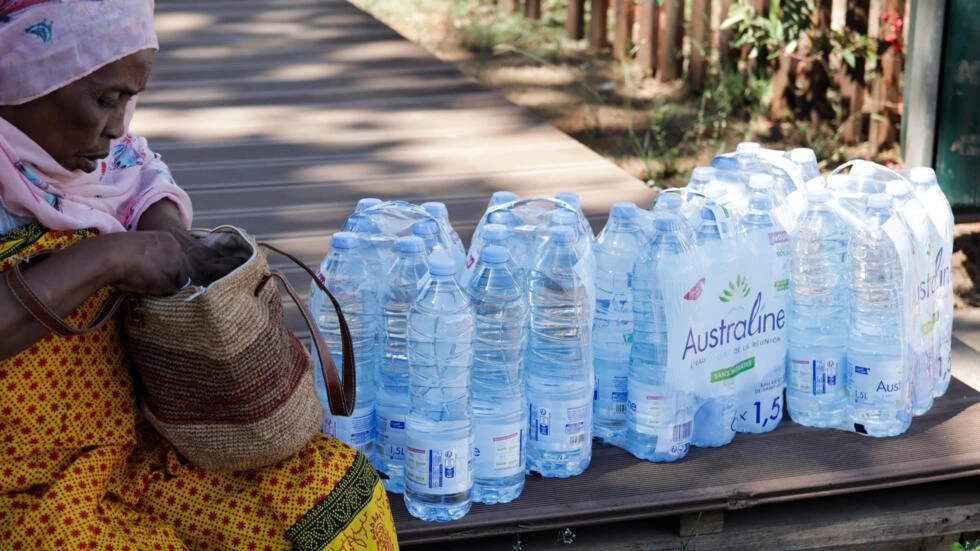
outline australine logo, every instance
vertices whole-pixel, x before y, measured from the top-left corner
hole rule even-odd
[[[718,296],[721,302],[732,303],[736,303],[750,294],[751,290],[746,280],[742,275],[738,275],[734,282],[729,282],[728,288],[723,289],[722,295]]]
[[[944,248],[940,247],[935,256],[934,265],[932,270],[923,281],[919,282],[917,292],[916,299],[921,301],[926,299],[937,293],[941,289],[945,288],[950,285],[950,267],[945,264],[944,259]]]
[[[737,343],[745,339],[762,335],[768,332],[783,329],[786,323],[786,317],[785,310],[781,309],[775,312],[764,312],[762,291],[757,294],[747,317],[743,318],[728,319],[722,318],[717,326],[695,333],[694,328],[690,328],[682,357],[683,362],[689,353],[695,356],[708,350]],[[746,297],[750,291],[748,285],[743,280],[741,287],[737,285],[732,286],[743,290],[738,292]],[[744,308],[739,308],[727,313],[728,316],[740,313],[744,316]],[[725,302],[723,294],[719,299]]]

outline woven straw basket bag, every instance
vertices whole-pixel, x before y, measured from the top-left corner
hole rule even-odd
[[[122,334],[136,376],[141,408],[148,421],[185,457],[201,469],[216,471],[238,471],[271,465],[301,450],[322,425],[323,409],[316,393],[312,358],[286,326],[277,279],[300,310],[311,333],[327,386],[330,410],[334,415],[349,416],[354,409],[355,389],[354,355],[350,335],[338,302],[328,293],[339,318],[342,337],[343,375],[342,379],[304,301],[300,299],[281,272],[271,269],[259,243],[238,227],[222,226],[212,230],[195,230],[191,232],[209,246],[245,261],[234,271],[204,287],[190,287],[168,297],[130,297]],[[49,329],[60,335],[78,334],[97,328],[111,316],[121,299],[112,300],[88,328],[74,329],[42,305],[27,286],[19,270],[9,270],[7,280],[16,297]],[[325,292],[322,282],[299,260],[266,244],[260,244],[297,262]]]

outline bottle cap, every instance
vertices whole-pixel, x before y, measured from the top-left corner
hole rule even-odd
[[[438,225],[435,221],[427,219],[415,221],[412,226],[413,234],[419,236],[431,236],[438,233]]]
[[[766,190],[772,188],[774,181],[772,176],[768,174],[752,174],[749,179],[749,188],[755,190]]]
[[[658,218],[657,217],[655,224],[657,230],[664,232],[672,232],[680,230],[682,227],[681,220],[676,215],[671,214]]]
[[[368,216],[358,214],[354,214],[347,218],[344,228],[347,231],[358,233],[370,233],[374,231],[374,224]]]
[[[575,224],[577,220],[577,215],[573,212],[563,208],[560,208],[552,211],[550,218],[550,226],[571,226]]]
[[[910,170],[909,175],[911,182],[917,185],[929,184],[935,182],[936,182],[936,173],[931,167],[915,167]]]
[[[424,210],[436,219],[441,219],[448,220],[448,210],[445,204],[441,202],[426,202],[421,205]]]
[[[580,208],[580,200],[579,196],[575,193],[571,192],[559,192],[553,197],[558,200],[563,201],[568,204],[574,208]]]
[[[850,175],[865,178],[875,178],[877,171],[876,164],[868,161],[858,160],[850,169]]]
[[[868,196],[868,207],[877,209],[890,207],[892,203],[892,196],[887,193],[875,193]]]
[[[378,198],[363,198],[358,201],[355,209],[355,213],[359,213],[370,208],[372,208],[382,203],[382,200]]]
[[[359,248],[360,240],[356,233],[343,231],[332,234],[331,243],[332,248],[346,250]]]
[[[739,164],[737,159],[733,156],[720,155],[713,158],[710,165],[717,170],[726,171],[733,171],[739,169]]]
[[[425,250],[425,243],[420,237],[413,235],[411,236],[406,236],[398,238],[396,242],[396,248],[397,252],[406,253],[418,253]]]
[[[822,179],[815,178],[806,183],[806,194],[808,199],[822,201],[828,200],[832,197],[831,190],[827,187]]]
[[[450,276],[455,274],[457,270],[456,264],[448,255],[441,251],[437,251],[430,256],[429,263],[429,273],[434,276]]]
[[[737,145],[736,149],[736,153],[741,153],[756,152],[761,149],[761,145],[756,142],[742,142]]]
[[[507,262],[509,258],[509,251],[504,247],[496,245],[490,245],[483,249],[480,256],[481,260],[489,264],[502,264]]]
[[[510,231],[508,227],[504,225],[495,223],[485,224],[483,228],[482,233],[484,241],[490,243],[496,243],[504,241],[510,237]]]
[[[913,193],[911,185],[904,181],[897,180],[888,182],[886,186],[886,192],[893,197],[904,197]]]
[[[769,211],[772,207],[772,200],[769,196],[763,195],[757,195],[750,198],[749,203],[749,209],[754,210]]]
[[[487,220],[492,223],[507,225],[515,221],[515,216],[510,210],[497,210],[489,214]]]
[[[811,148],[797,148],[790,151],[790,160],[797,164],[817,163],[817,161],[815,153]]]
[[[683,200],[679,193],[669,192],[659,192],[654,205],[655,210],[667,209],[665,210],[676,210],[681,207]]]
[[[575,241],[575,231],[573,227],[566,225],[558,225],[550,228],[548,234],[549,240],[559,243],[571,243]]]
[[[630,219],[635,218],[637,214],[637,208],[635,204],[631,202],[618,202],[613,205],[610,212],[610,216],[615,218]]]
[[[495,206],[513,201],[515,201],[519,198],[517,194],[513,192],[509,191],[497,191],[492,194],[490,202],[490,206]]]
[[[708,183],[716,178],[716,169],[709,166],[700,166],[693,169],[690,182],[702,184]]]

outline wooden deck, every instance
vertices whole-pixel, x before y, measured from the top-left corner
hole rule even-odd
[[[148,90],[142,95],[134,127],[169,164],[178,182],[190,193],[196,208],[195,225],[205,227],[226,223],[239,225],[317,265],[327,250],[330,234],[339,229],[359,198],[367,196],[413,201],[440,200],[447,203],[456,229],[467,241],[492,192],[505,189],[527,196],[577,191],[594,226],[600,226],[613,202],[629,200],[648,207],[653,195],[643,184],[522,108],[512,105],[342,0],[159,0],[157,22],[162,46]],[[566,480],[529,479],[525,493],[511,505],[477,506],[463,520],[446,524],[423,523],[408,516],[399,496],[392,499],[401,539],[407,545],[699,511],[734,509],[968,476],[980,471],[980,372],[977,351],[958,342],[954,374],[961,378],[927,416],[916,420],[907,436],[879,441],[841,432],[809,430],[789,422],[771,434],[749,437],[741,434],[733,444],[717,450],[694,450],[687,459],[668,466],[641,462],[614,448],[596,448],[592,467],[582,476]],[[309,283],[286,266],[298,289]]]

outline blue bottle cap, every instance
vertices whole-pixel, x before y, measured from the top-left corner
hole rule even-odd
[[[909,178],[911,182],[917,185],[923,185],[932,183],[936,181],[936,175],[934,170],[930,167],[914,167],[909,173]]]
[[[565,225],[551,227],[548,233],[549,239],[557,243],[570,243],[575,241],[575,231],[573,227]]]
[[[413,234],[419,236],[431,236],[438,233],[438,225],[435,221],[427,219],[415,221],[412,226]]]
[[[352,232],[343,231],[333,234],[331,241],[332,248],[346,250],[359,248],[360,240],[358,235]]]
[[[610,214],[613,218],[631,219],[637,217],[637,206],[631,202],[620,202],[614,204],[611,209]]]
[[[655,225],[658,231],[668,232],[679,231],[682,227],[681,220],[675,215],[670,214],[656,219]]]
[[[483,237],[486,242],[492,242],[494,243],[504,241],[509,237],[510,231],[507,227],[501,224],[491,223],[483,226]]]
[[[509,191],[497,191],[492,194],[490,202],[490,206],[495,206],[513,201],[520,199],[516,193]]]
[[[411,236],[406,236],[398,238],[396,242],[396,251],[403,253],[418,253],[425,250],[425,242],[418,236],[413,235]]]
[[[489,214],[487,219],[489,223],[493,223],[507,225],[511,223],[515,220],[515,215],[511,212],[507,210],[499,210],[493,212]]]
[[[715,211],[707,206],[702,207],[700,214],[702,220],[715,221],[716,219]]]
[[[376,206],[382,203],[382,200],[378,198],[363,198],[358,201],[355,209],[355,213],[359,213],[363,211]]]
[[[374,224],[368,216],[357,214],[349,216],[346,223],[345,222],[344,230],[356,233],[370,233],[374,231]]]
[[[770,197],[763,195],[759,195],[750,198],[749,205],[749,210],[758,210],[767,211],[772,208],[772,201]]]
[[[504,247],[496,245],[490,245],[483,249],[480,257],[483,262],[490,264],[499,264],[506,263],[509,258],[509,251]]]
[[[568,204],[574,208],[580,208],[580,200],[579,196],[575,193],[571,192],[559,192],[553,197],[556,199],[564,202]]]
[[[672,210],[676,210],[681,207],[683,200],[679,193],[665,192],[659,192],[654,207],[658,210],[663,209]]]
[[[553,226],[571,226],[575,224],[577,220],[577,214],[563,208],[560,208],[552,211],[550,218],[550,224]]]
[[[740,142],[736,148],[736,153],[743,153],[756,152],[761,149],[761,145],[756,142]]]
[[[700,166],[693,169],[690,182],[693,183],[703,184],[708,183],[714,179],[715,179],[717,171],[715,168],[708,166]]]
[[[424,210],[436,219],[444,219],[448,220],[448,210],[445,204],[441,202],[426,202],[421,205]]]
[[[429,260],[429,271],[432,276],[450,276],[455,274],[457,270],[456,264],[448,255],[441,251],[434,252]]]
[[[711,162],[711,166],[718,170],[729,171],[738,170],[739,166],[738,159],[733,156],[720,155],[713,158]]]

